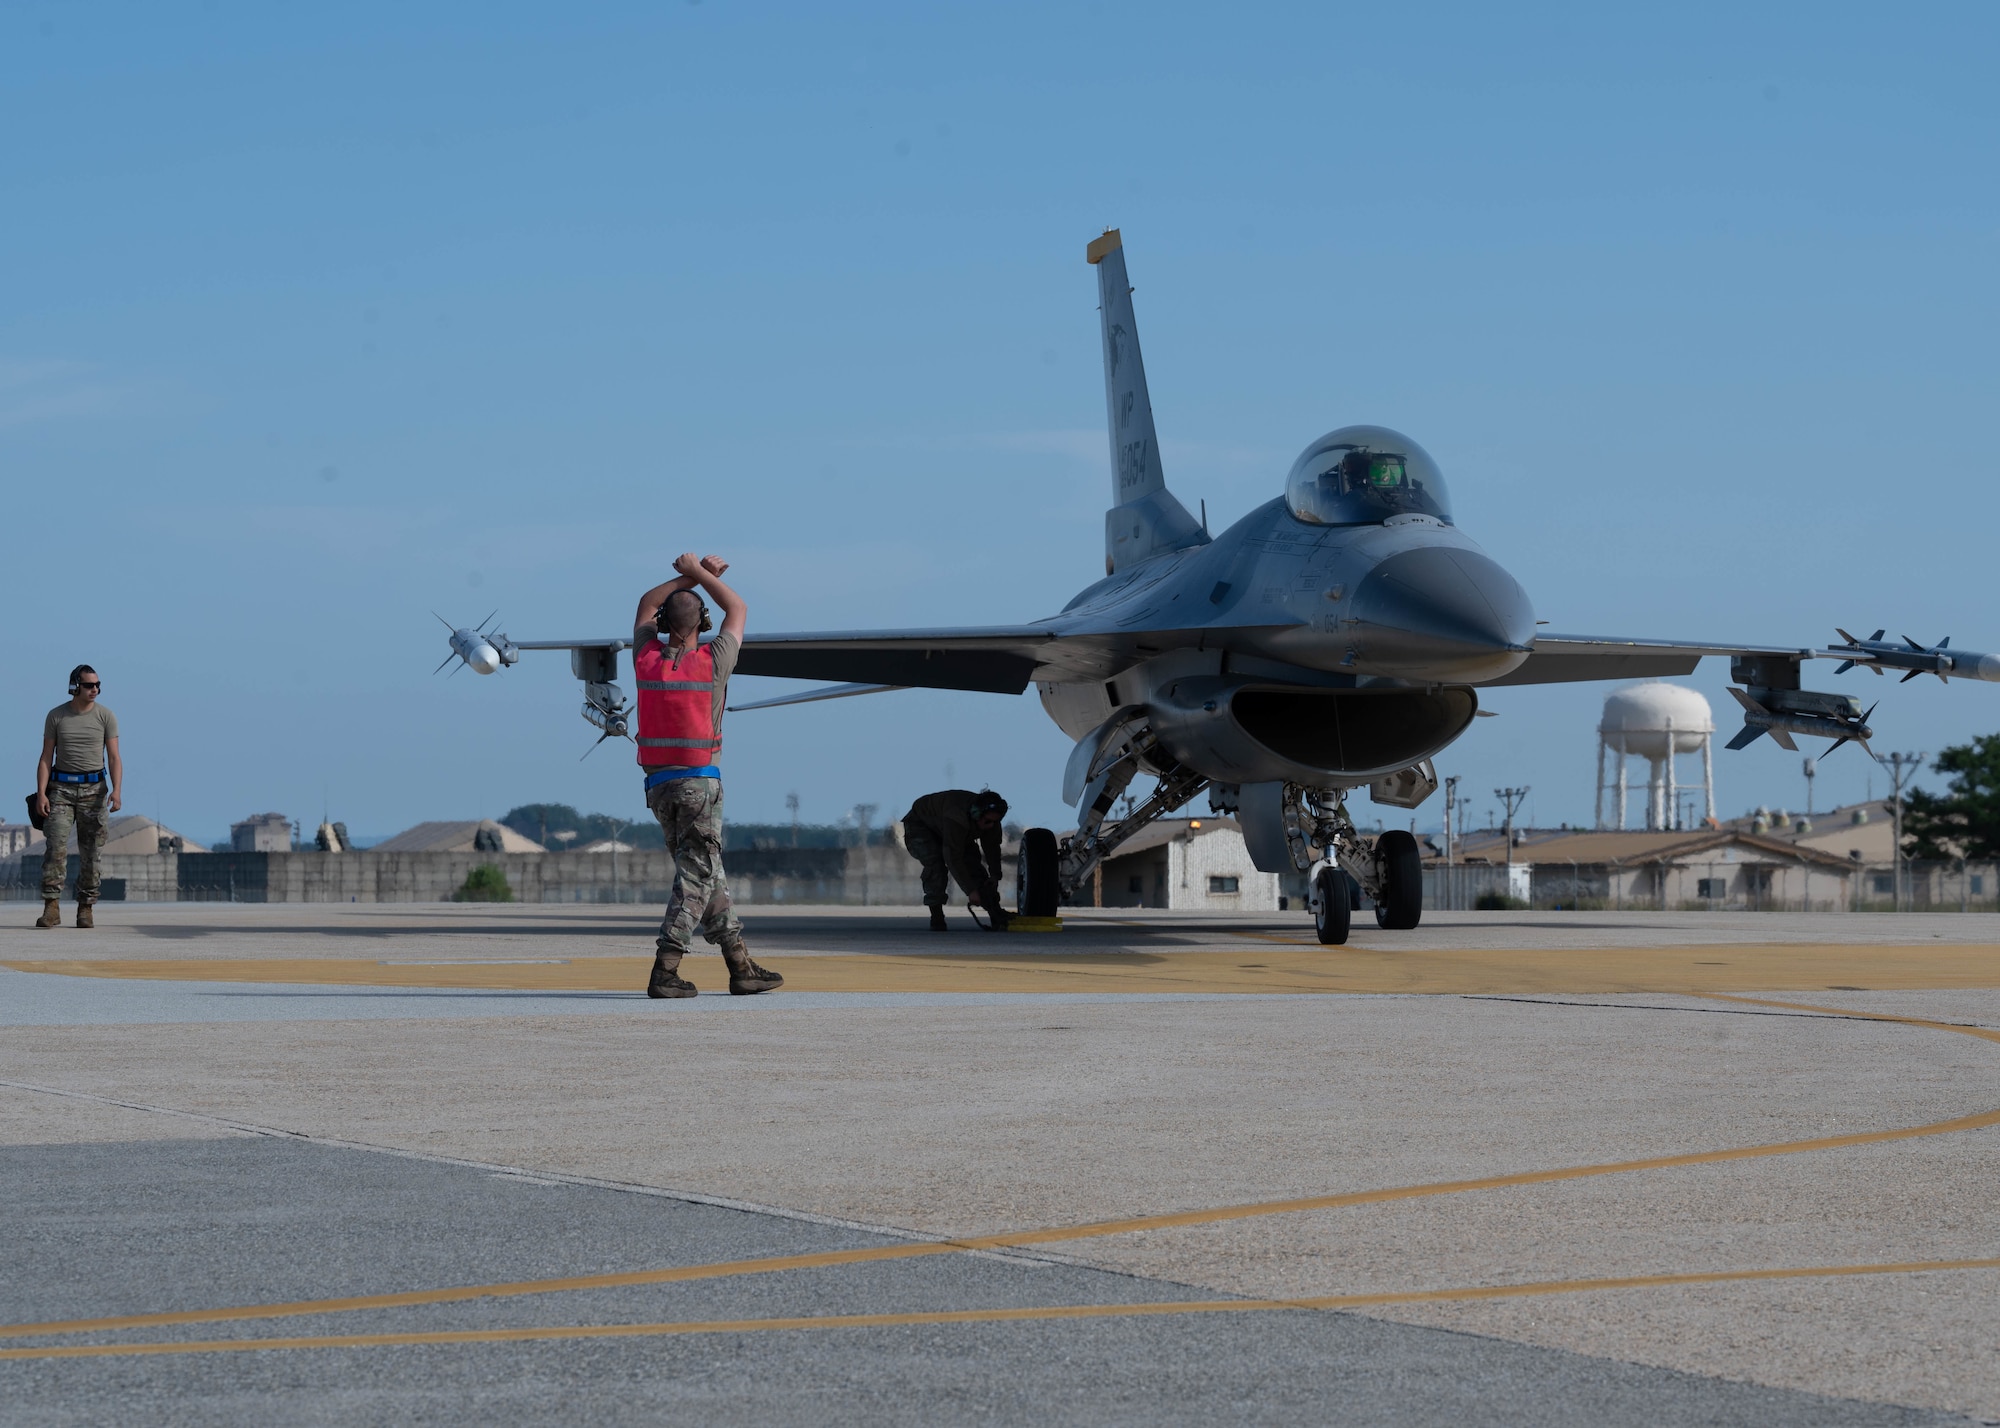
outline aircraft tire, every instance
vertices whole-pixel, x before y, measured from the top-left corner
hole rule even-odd
[[[1320,943],[1326,945],[1342,945],[1347,942],[1351,925],[1350,880],[1344,870],[1328,867],[1318,874],[1318,907],[1315,913],[1315,930]]]
[[[1376,848],[1384,889],[1384,899],[1375,908],[1378,925],[1386,929],[1408,930],[1419,926],[1422,910],[1423,875],[1420,851],[1413,835],[1403,830],[1389,830],[1378,837]]]
[[[1060,901],[1058,846],[1055,832],[1045,828],[1029,828],[1023,833],[1020,851],[1017,909],[1019,916],[1045,918],[1058,916]]]

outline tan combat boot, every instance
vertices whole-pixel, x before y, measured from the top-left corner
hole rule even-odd
[[[34,925],[38,928],[50,928],[59,927],[61,923],[59,901],[45,898],[43,913]]]
[[[695,997],[699,990],[691,983],[678,975],[678,960],[673,967],[664,966],[661,960],[656,960],[645,991],[650,999],[677,999]]]
[[[94,929],[94,917],[92,905],[79,903],[76,911],[75,926],[80,929]]]
[[[751,995],[775,989],[783,984],[782,976],[758,965],[750,957],[744,944],[738,943],[721,948],[730,973],[729,989],[732,996]]]

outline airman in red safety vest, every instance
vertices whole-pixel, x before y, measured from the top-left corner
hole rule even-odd
[[[761,993],[782,985],[783,978],[750,959],[740,921],[733,912],[722,861],[723,807],[718,758],[728,679],[735,666],[746,621],[746,607],[741,597],[720,579],[728,564],[714,556],[698,559],[691,551],[674,560],[677,577],[646,592],[639,601],[633,639],[638,728],[636,739],[648,806],[659,820],[676,865],[674,886],[657,940],[656,960],[646,991],[650,998],[682,998],[697,995],[697,988],[677,973],[696,931],[719,948],[729,969],[732,995]],[[698,637],[711,627],[709,613],[696,588],[711,595],[723,611],[723,628],[705,643]]]

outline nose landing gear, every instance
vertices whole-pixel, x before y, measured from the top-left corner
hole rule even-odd
[[[1308,874],[1308,903],[1321,944],[1344,945],[1351,927],[1351,914],[1363,892],[1373,901],[1378,927],[1394,930],[1414,929],[1422,919],[1423,875],[1420,850],[1412,833],[1392,829],[1371,840],[1358,834],[1344,806],[1345,790],[1285,785],[1282,804],[1287,840],[1295,864]]]
[[[1318,941],[1324,945],[1344,945],[1348,939],[1351,926],[1352,900],[1352,885],[1346,873],[1331,863],[1321,865],[1313,877],[1310,902]]]

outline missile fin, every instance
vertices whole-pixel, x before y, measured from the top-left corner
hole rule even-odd
[[[1762,736],[1765,731],[1755,726],[1747,724],[1725,747],[1730,750],[1739,750],[1746,747]]]
[[[1836,632],[1850,645],[1857,645],[1859,642],[1851,633],[1840,627],[1836,627]]]
[[[457,653],[455,650],[448,655],[433,672],[433,675],[443,671],[446,666],[450,663],[452,659],[457,658]]]
[[[1907,645],[1911,650],[1920,653],[1928,652],[1926,648],[1906,634],[1902,637]]]
[[[1850,736],[1842,736],[1822,754],[1817,756],[1822,760],[1828,757],[1846,743],[1851,741]]]
[[[1913,669],[1905,674],[1899,683],[1906,683],[1915,678],[1925,671]]]
[[[1850,659],[1844,661],[1836,667],[1835,674],[1843,674],[1855,666],[1855,661]]]
[[[1768,731],[1774,742],[1789,752],[1798,752],[1797,746],[1789,732],[1780,728],[1774,727]]]
[[[1769,713],[1763,706],[1752,699],[1741,689],[1732,685],[1727,687],[1730,694],[1747,710],[1757,713]]]

